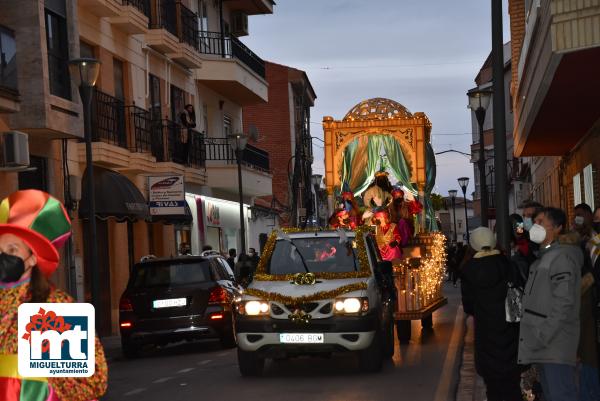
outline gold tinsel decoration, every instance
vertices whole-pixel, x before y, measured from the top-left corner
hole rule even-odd
[[[341,295],[360,290],[364,290],[368,288],[367,283],[361,282],[342,286],[333,290],[317,292],[313,294],[299,297],[293,297],[284,295],[277,293],[268,292],[252,288],[249,288],[244,291],[245,294],[259,298],[266,301],[277,302],[283,304],[301,304],[309,302],[335,298]]]
[[[373,232],[373,228],[366,226],[362,226],[353,231],[356,233],[355,239],[357,246],[357,255],[359,267],[359,271],[339,273],[321,272],[317,272],[313,273],[316,279],[328,280],[339,279],[366,278],[371,276],[371,271],[366,246],[363,235],[368,232]],[[287,281],[294,282],[295,278],[295,274],[279,275],[267,274],[267,266],[270,261],[277,239],[277,232],[273,231],[266,243],[254,276],[254,281]],[[323,230],[291,228],[282,229],[286,233],[310,233],[319,232]]]

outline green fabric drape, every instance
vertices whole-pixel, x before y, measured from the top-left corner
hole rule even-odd
[[[388,159],[388,167],[393,175],[398,181],[401,184],[412,191],[415,195],[418,191],[413,186],[411,182],[411,172],[406,161],[406,155],[404,155],[402,148],[398,141],[394,137],[381,135],[373,137],[373,138],[382,144]]]
[[[357,138],[348,145],[344,151],[343,159],[341,169],[341,175],[342,183],[347,182],[355,196],[359,196],[368,186],[374,178],[379,158],[379,143],[371,140],[371,137],[365,136]]]
[[[437,169],[434,151],[430,143],[426,143],[426,181],[425,192],[424,207],[426,215],[426,227],[428,231],[438,231],[437,221],[435,215],[431,198],[431,194],[436,181],[436,171]]]

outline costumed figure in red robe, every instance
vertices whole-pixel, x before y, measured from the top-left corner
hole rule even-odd
[[[350,213],[344,209],[336,211],[329,219],[329,224],[332,229],[344,228],[347,229],[354,230],[358,227],[350,215]]]
[[[388,210],[384,208],[385,209],[376,209],[372,218],[372,222],[377,226],[376,239],[382,258],[387,261],[392,261],[402,258],[402,248],[401,250],[402,237],[397,225],[397,224],[391,222]]]
[[[343,187],[343,191],[341,195],[342,199],[342,203],[343,209],[348,212],[354,228],[363,224],[362,215],[360,208],[356,199],[353,193],[350,189],[348,184],[344,183]]]
[[[398,187],[394,187],[392,190],[392,196],[393,200],[389,207],[391,221],[397,225],[402,238],[401,245],[402,247],[406,246],[414,234],[414,220],[410,211],[409,202],[406,202],[404,198],[404,191]]]

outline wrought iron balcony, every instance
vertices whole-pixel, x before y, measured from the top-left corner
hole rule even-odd
[[[93,97],[92,112],[92,140],[96,142],[100,141],[127,148],[127,138],[125,122],[125,109],[124,102],[116,98],[101,91],[96,90]]]
[[[205,150],[206,160],[213,161],[224,161],[228,164],[233,164],[237,163],[236,156],[227,139],[223,138],[205,138]],[[265,151],[248,144],[244,150],[242,156],[242,164],[248,167],[265,172],[270,172],[270,160],[269,153]]]
[[[151,17],[151,11],[150,0],[122,0],[124,6],[125,5],[130,5],[136,8],[149,18]]]
[[[150,29],[164,29],[176,36],[178,36],[177,23],[178,18],[177,9],[177,2],[173,0],[153,0],[152,17],[150,23]]]
[[[253,52],[238,39],[228,34],[223,35],[219,32],[202,31],[198,32],[199,44],[198,48],[200,52],[204,54],[220,56],[224,58],[235,58],[244,64],[261,77],[265,79],[265,62],[257,55]]]

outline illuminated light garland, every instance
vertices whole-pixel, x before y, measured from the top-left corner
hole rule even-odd
[[[266,301],[277,302],[283,304],[292,304],[296,305],[319,300],[332,299],[344,294],[360,290],[365,290],[368,288],[367,283],[361,282],[342,286],[333,290],[317,292],[313,294],[299,297],[294,297],[283,295],[278,293],[274,293],[251,288],[245,289],[244,294],[256,297]]]
[[[437,232],[418,237],[430,251],[425,257],[418,259],[418,263],[409,259],[398,264],[394,265],[394,272],[397,277],[396,281],[398,289],[399,301],[399,312],[413,311],[426,308],[442,298],[441,288],[443,283],[446,260],[445,243],[446,237],[442,234]]]
[[[316,279],[329,280],[340,279],[366,278],[371,276],[371,270],[365,242],[363,237],[365,233],[370,233],[374,232],[373,228],[369,226],[361,226],[354,230],[356,234],[355,240],[357,245],[357,257],[360,268],[358,272],[356,271],[339,273],[323,272],[317,272],[313,273]],[[266,243],[254,276],[254,281],[286,281],[295,282],[295,274],[277,275],[267,274],[267,266],[274,250],[277,239],[277,232],[273,231]],[[324,230],[291,228],[282,229],[286,233],[309,233],[320,232]]]

